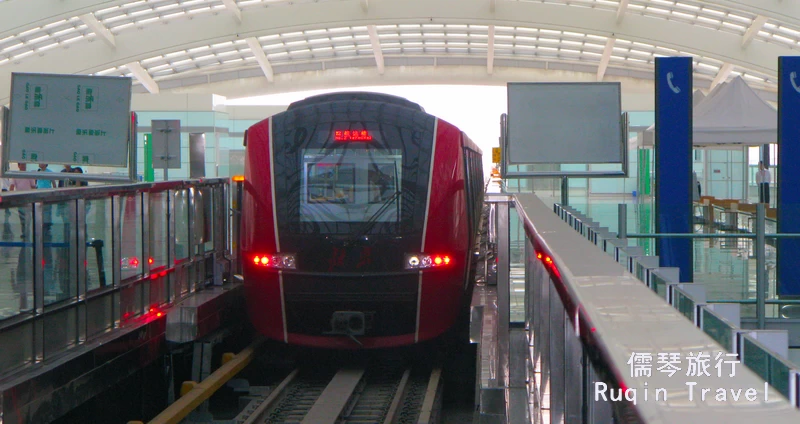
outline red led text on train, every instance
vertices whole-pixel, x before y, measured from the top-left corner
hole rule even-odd
[[[363,130],[334,130],[334,141],[372,141],[372,136],[369,131]]]

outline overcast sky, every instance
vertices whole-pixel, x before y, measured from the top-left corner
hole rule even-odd
[[[506,88],[502,86],[388,86],[349,88],[298,92],[237,99],[229,99],[227,103],[233,105],[285,105],[312,95],[337,91],[367,91],[380,92],[400,96],[419,104],[429,113],[457,126],[482,148],[485,173],[487,175],[491,165],[491,147],[497,147],[500,133],[499,127],[500,115],[506,111]]]

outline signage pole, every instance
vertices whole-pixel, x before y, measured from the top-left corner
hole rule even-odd
[[[129,164],[128,168],[130,181],[138,181],[137,168],[137,162],[136,151],[137,137],[138,115],[134,112],[130,112],[130,124],[128,136],[128,150],[129,156],[128,160]]]
[[[143,180],[146,182],[154,182],[153,156],[153,152],[152,145],[153,143],[151,134],[144,134],[143,138],[144,142],[144,163]]]
[[[164,162],[164,181],[168,181],[169,177],[168,178],[169,161],[171,158],[169,151],[169,134],[172,130],[167,122],[165,122],[165,128],[158,130],[164,134],[164,141],[165,139],[164,148],[164,154],[160,157]]]

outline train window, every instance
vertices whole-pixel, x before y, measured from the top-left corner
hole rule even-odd
[[[373,163],[369,165],[368,174],[368,195],[369,203],[382,203],[394,195],[398,190],[397,186],[398,182],[398,170],[399,164],[395,163]]]
[[[355,165],[351,163],[312,163],[307,164],[306,189],[308,202],[313,203],[321,202],[326,203],[331,203],[352,204],[354,200],[355,174]]]
[[[301,221],[308,222],[397,222],[400,216],[402,155],[399,149],[338,148],[336,149],[306,149],[303,153],[303,189],[301,197]]]

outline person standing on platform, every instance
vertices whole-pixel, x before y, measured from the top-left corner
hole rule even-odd
[[[28,298],[32,296],[32,289],[33,277],[29,269],[32,261],[30,249],[26,248],[20,248],[17,260],[17,268],[15,272],[12,272],[12,278],[16,291],[19,295],[20,304],[18,309],[21,311],[29,310],[31,305]],[[38,186],[35,178],[10,178],[9,191],[26,191],[35,190]],[[26,240],[30,232],[28,228],[29,219],[29,206],[19,206],[17,208],[21,229],[20,238]],[[17,164],[20,171],[27,171],[27,164],[21,162]]]
[[[45,179],[37,179],[37,189],[44,189],[55,188],[55,184],[53,180]],[[37,172],[54,172],[48,168],[48,164],[44,163],[40,163]]]
[[[36,179],[30,178],[10,178],[10,191],[24,191],[33,190],[37,188],[37,184]],[[27,163],[18,163],[19,171],[26,171]]]
[[[44,229],[45,233],[49,233],[52,226],[52,216],[53,214],[52,209],[52,205],[48,204],[43,204],[43,217]],[[37,179],[37,189],[51,189],[56,187],[56,184],[54,180],[46,179]],[[54,172],[48,168],[48,164],[44,163],[40,163],[37,172]]]
[[[7,241],[11,239],[12,235],[11,227],[9,221],[10,216],[11,218],[11,211],[8,207],[4,211],[4,217],[2,239]],[[10,178],[2,178],[0,181],[0,191],[4,192],[8,192],[10,190],[11,182]]]
[[[770,203],[770,190],[771,176],[768,168],[764,165],[763,161],[759,161],[759,170],[756,175],[756,180],[759,190],[759,203],[766,203],[768,208]]]
[[[24,191],[35,190],[37,187],[36,179],[30,178],[11,178],[10,191]],[[24,206],[17,207],[21,226],[21,231],[20,238],[25,239],[28,233],[27,229],[28,215],[28,208]],[[25,172],[27,164],[20,162],[18,165],[19,170]]]
[[[69,179],[64,179],[66,180],[59,180],[58,183],[58,187],[61,188],[65,187],[74,186],[74,181],[73,181]],[[66,173],[71,173],[73,172],[73,168],[70,164],[66,164],[62,170],[59,172]]]
[[[87,186],[90,184],[86,181],[73,181],[72,185],[84,187],[82,186]],[[73,168],[68,172],[81,174],[84,172],[82,168],[78,166]]]
[[[697,173],[693,171],[692,176],[694,185],[693,194],[693,201],[696,202],[700,202],[701,192],[701,186],[697,176]]]

